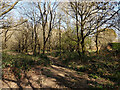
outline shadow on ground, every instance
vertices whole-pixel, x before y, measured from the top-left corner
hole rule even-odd
[[[75,71],[67,69],[63,67],[52,65],[50,67],[46,67],[42,68],[39,66],[36,67],[31,69],[31,70],[27,72],[23,72],[23,77],[22,75],[21,79],[17,79],[17,76],[13,74],[10,73],[12,72],[7,71],[6,75],[3,76],[3,88],[33,88],[31,89],[38,88],[84,88],[88,87],[87,82],[87,80],[86,79],[79,76]]]

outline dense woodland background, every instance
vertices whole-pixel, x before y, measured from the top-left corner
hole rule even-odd
[[[75,1],[73,2],[49,2],[51,1],[43,2],[26,2],[19,0],[12,2],[6,0],[4,1],[0,1],[0,29],[1,29],[0,33],[2,45],[2,66],[3,70],[2,77],[2,83],[4,88],[8,87],[11,88],[43,88],[102,88],[106,87],[115,88],[119,88],[120,82],[120,43],[118,40],[119,36],[117,32],[120,31],[119,26],[119,13],[120,11],[118,7],[119,3],[117,2],[84,2],[86,1],[80,2]]]

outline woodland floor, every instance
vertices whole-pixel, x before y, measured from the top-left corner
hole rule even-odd
[[[37,88],[74,88],[72,87],[77,88],[84,88],[88,87],[87,82],[88,77],[87,76],[86,74],[82,75],[83,76],[78,75],[76,71],[68,69],[64,67],[53,65],[52,65],[48,67],[44,67],[38,66],[34,67],[29,71],[27,72],[23,72],[23,77],[19,81],[17,80],[15,75],[11,72],[11,68],[7,68],[3,69],[4,75],[2,82],[2,88],[34,88],[32,89]]]
[[[115,83],[111,81],[100,77],[96,78],[90,77],[89,76],[87,73],[81,72],[78,73],[78,72],[72,69],[70,69],[60,65],[60,61],[57,57],[49,56],[48,57],[52,63],[50,66],[43,66],[37,65],[34,67],[33,67],[28,71],[22,71],[22,75],[21,79],[18,79],[16,75],[12,72],[12,68],[11,67],[7,67],[3,69],[3,74],[4,72],[2,79],[2,88],[32,88],[30,89],[39,88],[70,88],[88,88],[90,86],[95,86],[97,84],[101,85],[102,84],[106,85],[106,84],[110,83],[110,84],[114,85]],[[16,55],[15,52],[14,55]]]

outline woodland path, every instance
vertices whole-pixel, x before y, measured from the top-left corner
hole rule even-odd
[[[11,68],[7,68],[3,70],[4,74],[2,82],[2,88],[32,88],[30,89],[39,88],[86,88],[88,87],[87,80],[89,79],[87,75],[83,74],[85,75],[79,75],[76,71],[60,66],[56,65],[55,61],[58,59],[51,56],[49,56],[50,60],[52,60],[53,64],[51,66],[47,67],[43,67],[39,66],[33,67],[30,71],[26,72],[24,72],[22,73],[22,77],[21,79],[17,79],[15,75],[12,73],[11,72]]]

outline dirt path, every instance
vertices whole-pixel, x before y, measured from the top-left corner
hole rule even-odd
[[[21,79],[18,79],[18,77],[15,72],[14,74],[12,71],[12,68],[7,68],[3,69],[2,87],[5,88],[33,88],[31,89],[38,88],[69,88],[86,88],[90,86],[91,86],[95,87],[97,84],[100,85],[105,85],[109,83],[112,84],[114,84],[114,82],[112,82],[103,78],[99,77],[96,78],[98,79],[95,79],[91,77],[89,77],[87,73],[77,72],[75,70],[69,69],[63,66],[62,65],[60,61],[57,57],[48,56],[48,57],[52,63],[53,64],[48,67],[38,66],[33,67],[30,71],[25,72],[24,70],[21,75]]]
[[[88,87],[87,82],[87,76],[85,75],[78,75],[76,71],[68,69],[64,67],[53,65],[49,66],[51,67],[42,67],[41,69],[41,66],[37,66],[32,68],[31,70],[27,72],[23,72],[22,77],[21,79],[17,79],[15,75],[12,72],[11,74],[11,69],[9,68],[3,70],[4,74],[2,82],[3,88],[33,88],[31,89],[38,88],[84,88]]]
[[[17,80],[14,74],[10,73],[10,69],[5,69],[7,70],[5,74],[2,82],[3,86],[1,87],[6,88],[34,88],[32,89],[37,88],[78,88],[87,87],[87,83],[85,78],[82,78],[87,76],[84,76],[80,77],[75,71],[67,69],[63,67],[52,65],[50,66],[52,67],[46,67],[42,68],[42,70],[41,72],[41,67],[37,67],[30,70],[29,72],[25,73],[24,72],[24,76],[21,80]]]

